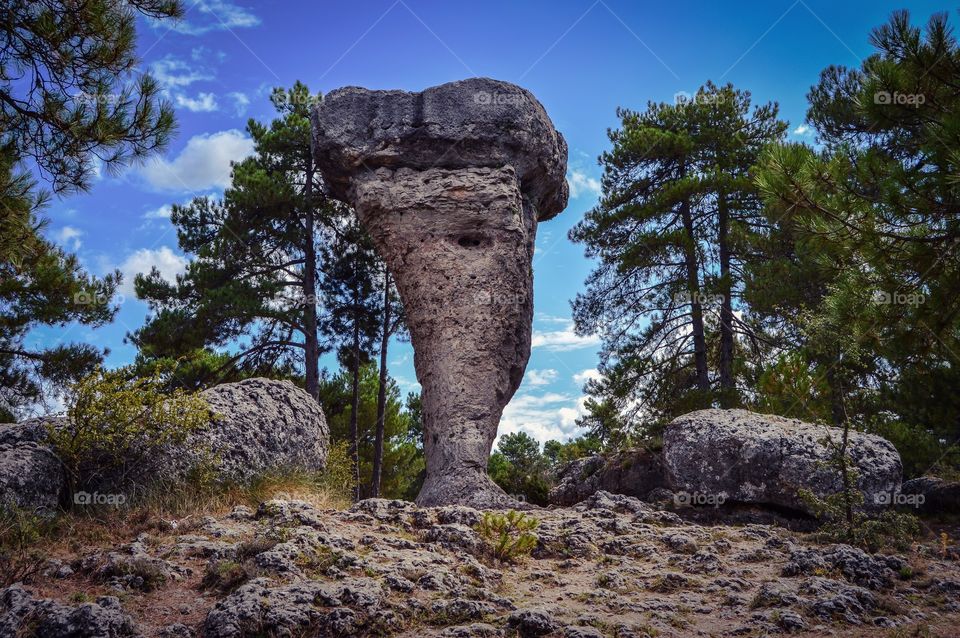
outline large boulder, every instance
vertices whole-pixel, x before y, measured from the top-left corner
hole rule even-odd
[[[278,469],[299,469],[318,471],[325,467],[329,446],[329,430],[321,406],[306,392],[289,381],[279,381],[262,378],[253,378],[238,382],[218,385],[201,393],[216,415],[213,423],[209,428],[192,435],[188,443],[173,450],[172,454],[188,461],[177,463],[180,468],[188,467],[213,455],[216,471],[221,478],[243,482],[267,471]]]
[[[670,489],[709,497],[722,495],[724,500],[777,506],[812,514],[810,506],[797,493],[805,488],[820,498],[842,491],[840,472],[830,463],[832,453],[827,441],[839,443],[843,432],[839,429],[771,415],[758,414],[744,410],[706,409],[680,416],[669,424],[664,433],[663,459]],[[890,442],[879,436],[850,431],[848,451],[857,473],[857,487],[864,493],[864,509],[877,510],[887,506],[900,485],[902,470],[899,454]]]
[[[567,506],[581,502],[600,490],[646,499],[652,490],[665,487],[665,476],[661,457],[658,453],[643,449],[629,449],[611,456],[595,455],[575,460],[566,465],[558,472],[556,485],[549,492],[548,499],[551,504]]]
[[[46,430],[43,420],[35,419],[19,424],[0,424],[0,507],[17,507],[45,515],[51,514],[57,509],[65,481],[63,467],[56,455],[44,444]]]

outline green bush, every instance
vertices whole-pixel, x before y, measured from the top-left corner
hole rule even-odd
[[[132,376],[129,368],[106,371],[101,368],[75,385],[68,406],[69,427],[63,428],[49,426],[49,439],[67,471],[71,489],[92,485],[106,478],[118,486],[135,482],[155,468],[152,459],[159,458],[158,452],[167,446],[183,443],[190,434],[208,426],[213,416],[206,401],[198,394],[178,389],[167,392],[169,367],[161,366],[145,377]]]
[[[801,489],[798,494],[811,508],[822,523],[814,535],[817,539],[826,542],[847,543],[874,553],[887,546],[902,551],[909,549],[910,543],[920,535],[920,523],[915,515],[888,509],[873,517],[858,509],[854,510],[848,520],[846,513],[846,498],[843,493],[833,494],[821,499],[812,494],[809,490]],[[863,497],[859,490],[853,489],[851,498],[854,508],[862,505]]]
[[[33,547],[42,537],[48,521],[34,512],[9,504],[0,504],[0,587],[6,587],[14,583],[27,580],[40,572],[46,562],[46,558]]]
[[[539,538],[532,532],[539,526],[539,520],[510,509],[506,514],[491,512],[485,512],[481,521],[477,524],[476,529],[479,535],[485,542],[491,555],[498,560],[505,562],[515,562],[530,554],[537,544]]]

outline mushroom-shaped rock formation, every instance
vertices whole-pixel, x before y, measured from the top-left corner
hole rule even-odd
[[[330,92],[313,112],[313,154],[333,196],[352,204],[396,281],[403,303],[415,353],[415,366],[422,389],[426,477],[417,501],[422,507],[458,503],[483,508],[517,505],[487,477],[486,466],[502,412],[520,384],[530,354],[532,314],[532,260],[537,222],[554,217],[565,207],[568,194],[566,182],[567,144],[531,92],[509,83],[479,78],[445,84],[416,93],[348,87]]]

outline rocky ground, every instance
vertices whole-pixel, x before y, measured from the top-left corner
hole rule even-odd
[[[420,508],[403,501],[366,500],[345,511],[320,509],[300,500],[270,500],[254,511],[242,506],[223,516],[145,522],[150,529],[121,544],[103,546],[78,541],[59,549],[43,575],[0,591],[0,637],[134,636],[234,638],[244,636],[621,636],[760,635],[954,636],[960,616],[960,566],[952,540],[917,545],[907,553],[871,555],[846,545],[816,545],[801,534],[770,525],[697,525],[631,497],[600,492],[574,507],[531,512],[540,522],[532,555],[514,565],[496,562],[475,529],[483,514],[467,507]]]

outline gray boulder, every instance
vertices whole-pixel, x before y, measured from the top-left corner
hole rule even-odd
[[[61,463],[54,453],[42,443],[47,435],[43,420],[34,419],[20,424],[0,424],[0,506],[12,506],[33,511],[43,515],[52,514],[57,508],[65,481],[64,471]]]
[[[225,480],[246,481],[263,472],[280,468],[296,468],[314,471],[324,469],[329,448],[329,430],[321,407],[310,395],[289,381],[279,381],[262,378],[253,378],[238,382],[218,385],[203,392],[202,396],[217,415],[211,427],[192,435],[187,443],[171,451],[171,468],[180,473],[213,456],[218,475]]]
[[[86,603],[75,606],[66,605],[49,599],[36,599],[18,584],[0,591],[0,638],[11,638],[23,636],[33,636],[49,638],[133,638],[141,636],[133,620],[123,609],[117,597],[100,596],[95,603]]]
[[[570,462],[558,472],[557,483],[549,492],[548,499],[551,504],[566,506],[575,504],[589,497],[599,490],[646,499],[652,490],[665,487],[665,475],[661,457],[657,453],[642,449],[631,449],[609,456],[595,455]]]
[[[668,425],[664,433],[663,460],[671,489],[708,497],[721,495],[728,501],[765,504],[813,513],[797,492],[803,487],[820,498],[839,492],[842,486],[839,472],[828,463],[832,453],[825,440],[839,441],[843,431],[836,428],[806,423],[798,420],[740,410],[707,409],[681,416]],[[881,509],[890,503],[890,496],[899,488],[902,472],[900,457],[893,445],[882,437],[850,431],[849,454],[858,473],[857,486],[864,494],[864,508],[871,510]]]

